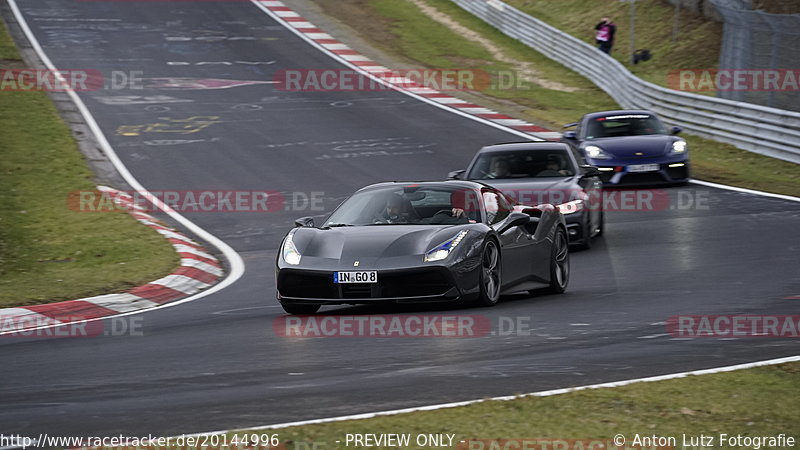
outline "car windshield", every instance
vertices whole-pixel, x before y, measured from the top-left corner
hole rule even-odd
[[[481,154],[475,162],[467,175],[467,179],[474,180],[563,177],[576,175],[576,169],[572,160],[567,153],[567,150],[549,150],[537,149],[535,150],[523,150],[504,152],[494,152]]]
[[[612,137],[666,134],[666,130],[664,126],[657,117],[647,114],[623,114],[598,117],[588,121],[586,133],[586,139],[591,139]]]
[[[481,220],[478,194],[471,189],[460,187],[436,185],[432,186],[418,185],[408,185],[372,189],[356,193],[339,206],[323,225],[322,228],[331,227],[381,225],[413,225],[417,224],[446,225],[474,223]]]

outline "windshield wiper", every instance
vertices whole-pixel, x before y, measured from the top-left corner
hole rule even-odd
[[[332,223],[334,224],[329,224],[323,227],[324,228],[343,227],[349,227],[354,225],[343,223]]]

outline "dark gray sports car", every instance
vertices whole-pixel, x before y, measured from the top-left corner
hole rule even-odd
[[[323,305],[356,304],[379,302],[417,302],[477,300],[479,304],[494,305],[502,293],[544,288],[555,293],[563,293],[569,282],[569,254],[565,221],[558,209],[549,204],[530,206],[519,204],[488,185],[467,181],[381,183],[362,188],[340,205],[321,226],[315,226],[311,218],[301,218],[282,241],[277,259],[277,297],[286,312],[294,314],[313,314]]]
[[[585,165],[580,166],[568,146],[562,143],[529,141],[489,145],[479,150],[466,170],[452,171],[448,178],[474,180],[491,185],[521,203],[535,204],[548,203],[555,205],[565,217],[570,243],[584,249],[590,248],[593,238],[602,234],[604,225],[603,198],[602,184],[597,168]]]

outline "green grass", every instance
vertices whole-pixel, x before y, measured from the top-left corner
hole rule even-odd
[[[483,90],[482,94],[501,100],[519,103],[540,123],[544,121],[553,127],[576,119],[576,111],[585,108],[602,110],[615,107],[614,101],[587,79],[536,52],[523,44],[500,33],[489,25],[466,13],[449,0],[426,2],[464,24],[470,29],[490,38],[501,46],[508,56],[515,60],[533,62],[537,70],[547,79],[556,80],[578,90],[577,94],[544,88],[528,82],[521,82],[522,89],[491,88]],[[418,9],[404,1],[388,0],[373,0],[370,4],[374,6],[375,12],[391,19],[393,32],[397,35],[397,50],[407,57],[427,67],[461,69],[478,69],[494,74],[515,70],[512,65],[498,61],[483,47],[462,38],[445,26],[423,15]]]
[[[69,192],[95,189],[92,176],[68,128],[62,121],[49,97],[42,91],[0,91],[0,127],[3,131],[0,141],[0,274],[0,307],[19,306],[71,299],[123,290],[157,279],[171,272],[180,261],[168,241],[124,212],[89,213],[73,211],[67,205]],[[5,29],[0,26],[0,67],[22,67],[22,61]]]
[[[427,16],[407,0],[342,0],[335,2],[326,0],[321,2],[327,13],[350,25],[376,46],[398,58],[424,67],[481,69],[492,73],[511,69],[512,65],[499,61],[486,49]],[[530,61],[544,79],[558,82],[572,88],[576,92],[564,92],[525,82],[520,89],[486,89],[480,92],[459,92],[459,96],[518,118],[527,120],[559,131],[564,123],[578,120],[584,113],[619,107],[610,97],[583,77],[500,32],[460,8],[449,0],[423,0],[427,4],[446,14],[467,28],[490,40],[514,61]],[[682,30],[676,45],[671,43],[673,8],[654,2],[646,2],[638,10],[640,48],[647,47],[655,52],[656,58],[633,69],[636,74],[655,83],[664,84],[668,72],[674,68],[700,68],[715,67],[719,45],[720,25],[689,14],[681,18]],[[754,154],[723,143],[684,134],[690,146],[694,178],[784,194],[800,196],[800,172],[796,164]],[[514,4],[589,42],[593,35],[592,29],[598,18],[608,13],[618,23],[617,50],[627,45],[627,33],[624,26],[628,4],[610,0],[591,2],[580,0],[511,0]],[[622,58],[621,51],[615,51],[616,57]],[[352,12],[358,6],[358,15]]]
[[[681,69],[708,69],[717,67],[721,44],[722,24],[708,20],[699,15],[689,13],[685,7],[679,19],[679,32],[673,41],[673,32],[675,8],[664,1],[636,2],[635,49],[649,49],[654,56],[651,60],[634,65],[631,61],[630,40],[630,3],[613,0],[594,0],[590,2],[583,0],[511,0],[507,2],[563,31],[594,45],[594,27],[603,16],[610,16],[617,26],[612,56],[624,64],[638,77],[657,84],[666,85],[667,76],[670,71]]]
[[[489,401],[461,407],[359,420],[336,422],[271,430],[253,430],[249,434],[277,434],[286,449],[310,449],[365,448],[359,445],[344,447],[346,433],[408,433],[413,434],[445,433],[456,434],[454,442],[473,439],[533,439],[537,438],[578,439],[600,439],[622,434],[630,444],[635,436],[675,436],[680,449],[682,433],[688,436],[713,435],[777,436],[780,432],[800,440],[800,410],[796,406],[796,396],[786,394],[800,391],[800,362],[657,382],[635,384],[613,389],[587,390],[547,397],[528,397],[507,401]],[[734,446],[720,446],[717,442],[712,448],[739,448]],[[414,445],[407,448],[431,448]],[[377,446],[370,449],[391,448]]]

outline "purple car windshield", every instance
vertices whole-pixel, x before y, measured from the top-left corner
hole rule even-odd
[[[598,117],[590,120],[587,125],[586,139],[592,139],[613,137],[651,135],[668,134],[664,126],[657,117],[647,114],[622,114],[617,115]]]

